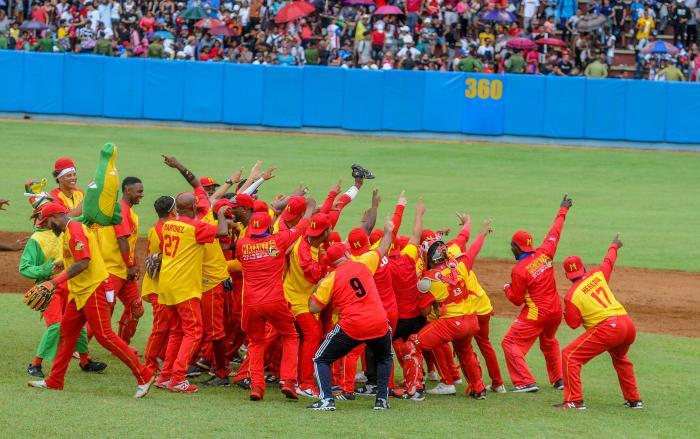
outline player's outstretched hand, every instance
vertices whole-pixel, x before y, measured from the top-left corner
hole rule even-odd
[[[416,214],[423,216],[426,210],[425,205],[422,198],[419,198],[418,202],[416,206]]]
[[[623,246],[623,244],[620,238],[620,233],[618,232],[612,242],[612,244],[617,244],[618,248],[622,248]]]
[[[244,169],[242,166],[241,168],[232,174],[231,173],[230,179],[232,183],[232,184],[236,184],[240,182],[242,177],[243,171],[244,173]]]
[[[397,203],[397,204],[405,207],[407,204],[407,199],[405,195],[405,190],[402,190],[402,191],[399,196]]]
[[[573,203],[572,199],[568,197],[568,194],[564,194],[563,200],[562,201],[560,205],[560,207],[569,209],[573,204]]]
[[[338,193],[341,191],[342,185],[342,178],[339,178],[337,182],[331,187],[329,191],[332,192]]]
[[[387,216],[385,221],[384,228],[384,236],[390,236],[391,233],[393,233],[395,226],[390,216]]]
[[[492,224],[492,220],[488,219],[483,222],[480,232],[481,235],[486,236],[491,233],[493,232]]]
[[[162,156],[166,165],[172,168],[178,168],[179,163],[177,159],[173,156],[167,156],[163,154],[162,155]]]
[[[375,188],[372,192],[372,208],[373,208],[377,209],[379,206],[381,202],[381,198],[379,194],[379,190]]]
[[[464,225],[470,223],[471,219],[469,214],[466,213],[456,212],[456,214],[459,220],[460,224],[460,225]]]
[[[271,179],[274,178],[274,171],[277,169],[274,167],[272,167],[268,169],[261,175],[264,180],[266,180],[266,181]]]

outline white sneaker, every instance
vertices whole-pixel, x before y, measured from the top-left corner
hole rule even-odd
[[[454,385],[447,385],[441,382],[439,382],[434,388],[427,390],[427,394],[438,395],[456,395],[456,389]]]
[[[45,380],[40,380],[38,381],[30,381],[27,383],[29,387],[33,387],[43,389],[48,389],[47,385]]]
[[[153,375],[149,381],[143,384],[139,385],[137,385],[137,389],[134,395],[134,398],[141,398],[145,397],[148,393],[152,384],[153,384],[156,378],[155,374],[153,374]]]
[[[80,354],[76,351],[74,351],[72,355],[72,357],[76,359],[80,359]]]
[[[355,377],[355,382],[361,383],[365,383],[368,381],[366,376],[363,371],[361,371],[357,373]]]
[[[296,394],[300,396],[311,398],[319,398],[318,394],[317,394],[311,389],[303,389],[303,390],[299,387],[297,385],[296,390]]]
[[[437,371],[432,371],[427,374],[426,379],[429,381],[439,381],[440,379],[439,375],[438,375]]]
[[[496,386],[498,387],[493,387],[492,385],[488,385],[487,387],[486,385],[486,390],[491,391],[497,393],[503,394],[507,393],[507,391],[504,385]]]
[[[459,385],[463,384],[463,380],[460,378],[454,381],[454,385]]]

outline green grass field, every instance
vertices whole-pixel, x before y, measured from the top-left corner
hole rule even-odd
[[[263,403],[251,403],[239,388],[205,389],[194,395],[180,395],[155,389],[144,400],[133,400],[135,383],[127,368],[93,341],[90,346],[94,356],[110,364],[104,375],[90,375],[80,371],[76,361],[70,365],[65,391],[43,391],[26,387],[26,363],[30,362],[44,326],[21,302],[21,295],[0,295],[0,353],[0,366],[4,372],[0,377],[0,422],[9,437],[78,437],[98,435],[102,437],[330,437],[464,437],[474,435],[496,437],[699,437],[700,429],[695,413],[697,360],[700,355],[700,340],[688,338],[641,334],[630,352],[646,407],[642,412],[621,408],[622,398],[610,360],[604,356],[596,358],[583,369],[585,398],[589,408],[586,412],[556,410],[550,405],[561,401],[561,393],[548,387],[535,394],[490,395],[486,401],[475,401],[464,397],[462,385],[458,397],[430,397],[422,402],[392,401],[392,410],[381,413],[370,410],[373,400],[340,401],[335,413],[310,413],[304,407],[311,401],[286,402],[276,387],[270,387]],[[542,357],[537,348],[533,348],[529,360],[539,383],[546,383],[546,373]],[[143,349],[151,320],[149,307],[137,332],[136,346]],[[509,322],[495,318],[491,340],[500,340]],[[575,333],[562,327],[559,334],[562,344],[570,341]]]
[[[574,252],[597,262],[618,230],[626,242],[620,265],[697,271],[700,240],[697,230],[700,199],[697,195],[700,154],[621,150],[601,150],[489,144],[452,143],[387,139],[308,137],[283,135],[82,125],[64,125],[1,121],[3,161],[0,197],[12,199],[11,209],[0,216],[0,230],[27,231],[30,208],[21,193],[27,178],[49,177],[55,158],[66,155],[74,158],[79,169],[79,183],[83,188],[95,170],[98,147],[109,140],[120,145],[118,165],[121,176],[136,175],[144,181],[147,195],[138,211],[143,234],[154,220],[152,202],[161,194],[174,194],[188,188],[179,173],[161,164],[160,153],[174,154],[197,175],[207,174],[222,180],[241,165],[249,168],[256,159],[263,159],[266,165],[279,167],[278,176],[261,189],[262,198],[270,199],[280,192],[288,192],[302,180],[311,187],[313,196],[321,200],[338,177],[350,184],[349,165],[356,161],[372,169],[379,178],[371,182],[341,218],[340,231],[346,232],[355,225],[369,204],[371,188],[378,187],[383,197],[382,215],[390,211],[400,190],[405,189],[411,203],[422,195],[427,205],[427,226],[456,228],[454,210],[470,211],[477,226],[485,218],[494,219],[495,232],[481,254],[488,257],[509,258],[509,238],[518,227],[532,230],[536,240],[541,239],[552,221],[562,195],[567,192],[575,201],[567,222],[559,255]],[[412,213],[410,209],[404,230],[410,230]]]

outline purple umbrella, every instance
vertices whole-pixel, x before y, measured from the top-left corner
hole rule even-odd
[[[49,26],[44,23],[34,20],[29,20],[31,21],[26,21],[21,24],[20,29],[21,30],[30,30],[32,31],[49,29]]]
[[[371,6],[375,5],[375,2],[371,0],[345,0],[343,3],[347,5],[366,6]]]
[[[518,49],[526,49],[524,50],[531,49],[538,47],[536,43],[526,38],[513,38],[507,42],[507,47]]]
[[[643,54],[648,54],[652,53],[657,54],[676,54],[680,52],[678,48],[667,42],[659,40],[648,43],[642,50]]]
[[[517,20],[517,18],[514,14],[507,12],[499,10],[491,10],[481,15],[481,19],[485,21],[497,22],[502,23],[509,23],[513,22]]]
[[[404,11],[397,7],[392,5],[383,5],[385,6],[380,6],[374,13],[374,15],[403,15]]]

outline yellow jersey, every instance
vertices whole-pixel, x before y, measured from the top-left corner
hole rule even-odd
[[[204,253],[202,269],[202,273],[203,291],[207,291],[215,287],[222,282],[229,278],[228,265],[218,238],[214,238],[214,242],[210,243],[204,244]],[[202,217],[201,221],[214,226],[218,226],[218,220],[214,219],[211,213]]]
[[[317,283],[324,277],[327,272],[326,266],[319,263],[319,249],[310,245],[303,237],[297,240],[288,256],[287,265],[287,271],[283,283],[285,298],[290,304],[294,315],[296,315],[309,312],[308,301],[315,288]]]
[[[67,283],[69,291],[68,300],[75,300],[77,310],[81,309],[100,284],[110,277],[100,253],[96,238],[83,223],[69,221],[66,229],[63,234],[63,256],[64,264],[67,269],[78,261],[85,259],[89,259],[88,267],[78,275],[69,279]]]
[[[93,230],[97,237],[101,253],[103,257],[107,271],[111,274],[123,279],[127,279],[127,266],[118,243],[118,238],[126,237],[129,245],[129,258],[130,264],[135,264],[135,248],[138,237],[138,229],[139,221],[138,217],[134,211],[125,201],[120,199],[122,220],[120,224],[112,226],[104,226],[94,225]]]
[[[616,299],[610,288],[602,271],[594,271],[588,276],[572,286],[569,292],[565,298],[565,302],[569,303],[577,308],[580,313],[583,326],[587,329],[591,329],[609,317],[627,314],[626,310]]]
[[[428,302],[432,302],[434,308],[428,316],[429,321],[439,318],[449,318],[472,314],[476,314],[478,301],[470,300],[470,296],[481,296],[475,277],[470,276],[470,272],[463,262],[458,262],[454,265],[439,269],[429,270],[424,273],[419,285],[419,289],[429,281],[428,290],[420,290],[431,295],[426,298],[422,298],[420,307],[424,308]]]
[[[162,228],[164,223],[160,220],[158,220],[153,227],[150,228],[148,234],[148,244],[147,255],[149,256],[161,252],[161,244]],[[147,273],[145,273],[141,289],[141,296],[146,296],[150,294],[157,294],[158,290],[158,281],[159,275],[152,279]]]

